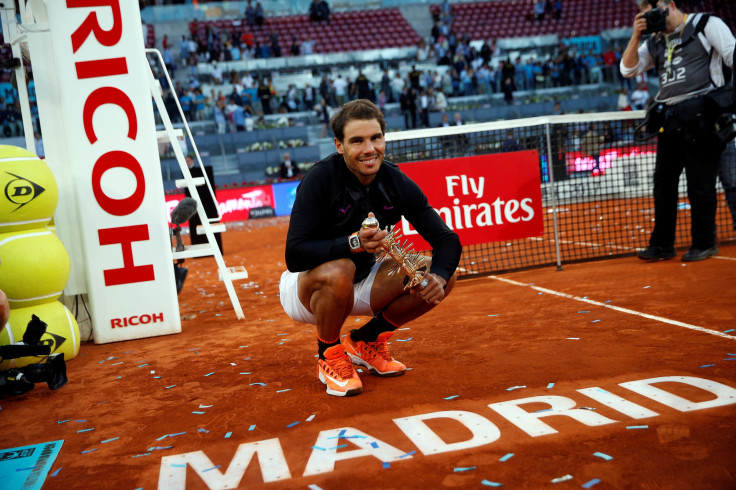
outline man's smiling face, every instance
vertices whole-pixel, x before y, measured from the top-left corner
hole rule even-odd
[[[350,121],[345,125],[343,142],[335,139],[335,143],[338,153],[342,154],[348,168],[359,180],[364,185],[368,185],[373,181],[382,163],[385,150],[385,140],[379,122],[374,119],[365,120],[355,119]]]

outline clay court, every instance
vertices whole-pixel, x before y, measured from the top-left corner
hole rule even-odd
[[[235,284],[247,319],[238,322],[211,257],[186,261],[189,274],[179,298],[183,324],[182,334],[101,345],[83,344],[79,356],[68,363],[69,384],[52,393],[44,384],[23,396],[0,400],[0,439],[3,449],[64,440],[46,479],[44,489],[93,488],[129,489],[180,488],[480,488],[500,486],[511,488],[727,489],[736,487],[736,311],[732,286],[736,281],[736,245],[722,245],[719,257],[688,265],[676,260],[645,264],[632,256],[563,266],[562,272],[550,267],[460,280],[453,294],[433,312],[399,330],[392,340],[392,353],[411,368],[404,376],[386,379],[361,374],[365,391],[355,398],[328,397],[316,374],[315,328],[289,320],[282,311],[277,294],[288,218],[244,221],[223,235],[226,264],[246,266],[251,278]],[[366,318],[348,318],[347,325],[360,325]]]

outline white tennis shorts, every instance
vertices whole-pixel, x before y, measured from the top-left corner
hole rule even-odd
[[[298,278],[299,274],[287,270],[282,273],[279,286],[281,303],[284,310],[289,317],[296,321],[311,324],[316,324],[316,320],[313,314],[309,312],[299,299],[298,294]],[[372,267],[368,276],[358,283],[354,284],[353,288],[354,292],[354,302],[350,315],[359,316],[373,316],[374,314],[370,305],[370,296],[372,288],[377,272],[380,267],[380,263],[376,262]]]

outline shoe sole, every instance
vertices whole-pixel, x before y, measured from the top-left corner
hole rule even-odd
[[[349,352],[348,354],[354,364],[364,367],[368,370],[370,374],[381,377],[394,377],[403,375],[405,373],[405,369],[400,371],[393,371],[381,372],[376,368],[360,357]]]
[[[354,396],[362,393],[362,387],[350,389],[345,391],[340,391],[334,390],[330,388],[323,376],[321,370],[319,373],[319,379],[322,383],[326,385],[326,392],[331,395],[336,396],[344,397],[349,396]]]
[[[717,250],[716,250],[711,253],[701,257],[696,258],[692,258],[686,257],[684,254],[681,260],[684,262],[695,262],[705,260],[713,256],[717,255],[719,251]]]
[[[640,255],[636,256],[641,260],[652,262],[657,261],[668,260],[673,258],[677,256],[677,254],[673,252],[671,255],[667,255],[655,257],[644,257]]]

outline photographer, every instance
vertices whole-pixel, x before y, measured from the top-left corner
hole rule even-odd
[[[654,176],[655,225],[647,248],[639,252],[639,258],[646,260],[660,260],[674,257],[679,178],[684,167],[687,179],[688,193],[692,211],[691,247],[682,257],[682,261],[700,261],[717,254],[715,218],[717,202],[715,185],[719,158],[726,144],[715,135],[713,124],[718,114],[706,114],[706,95],[725,84],[721,63],[733,67],[734,39],[728,27],[720,18],[706,14],[684,14],[673,1],[661,0],[654,6],[655,0],[639,2],[640,13],[635,17],[632,36],[622,58],[620,70],[624,77],[632,78],[654,67],[660,79],[660,87],[648,116],[646,132],[659,135]],[[643,35],[652,34],[640,47]]]

